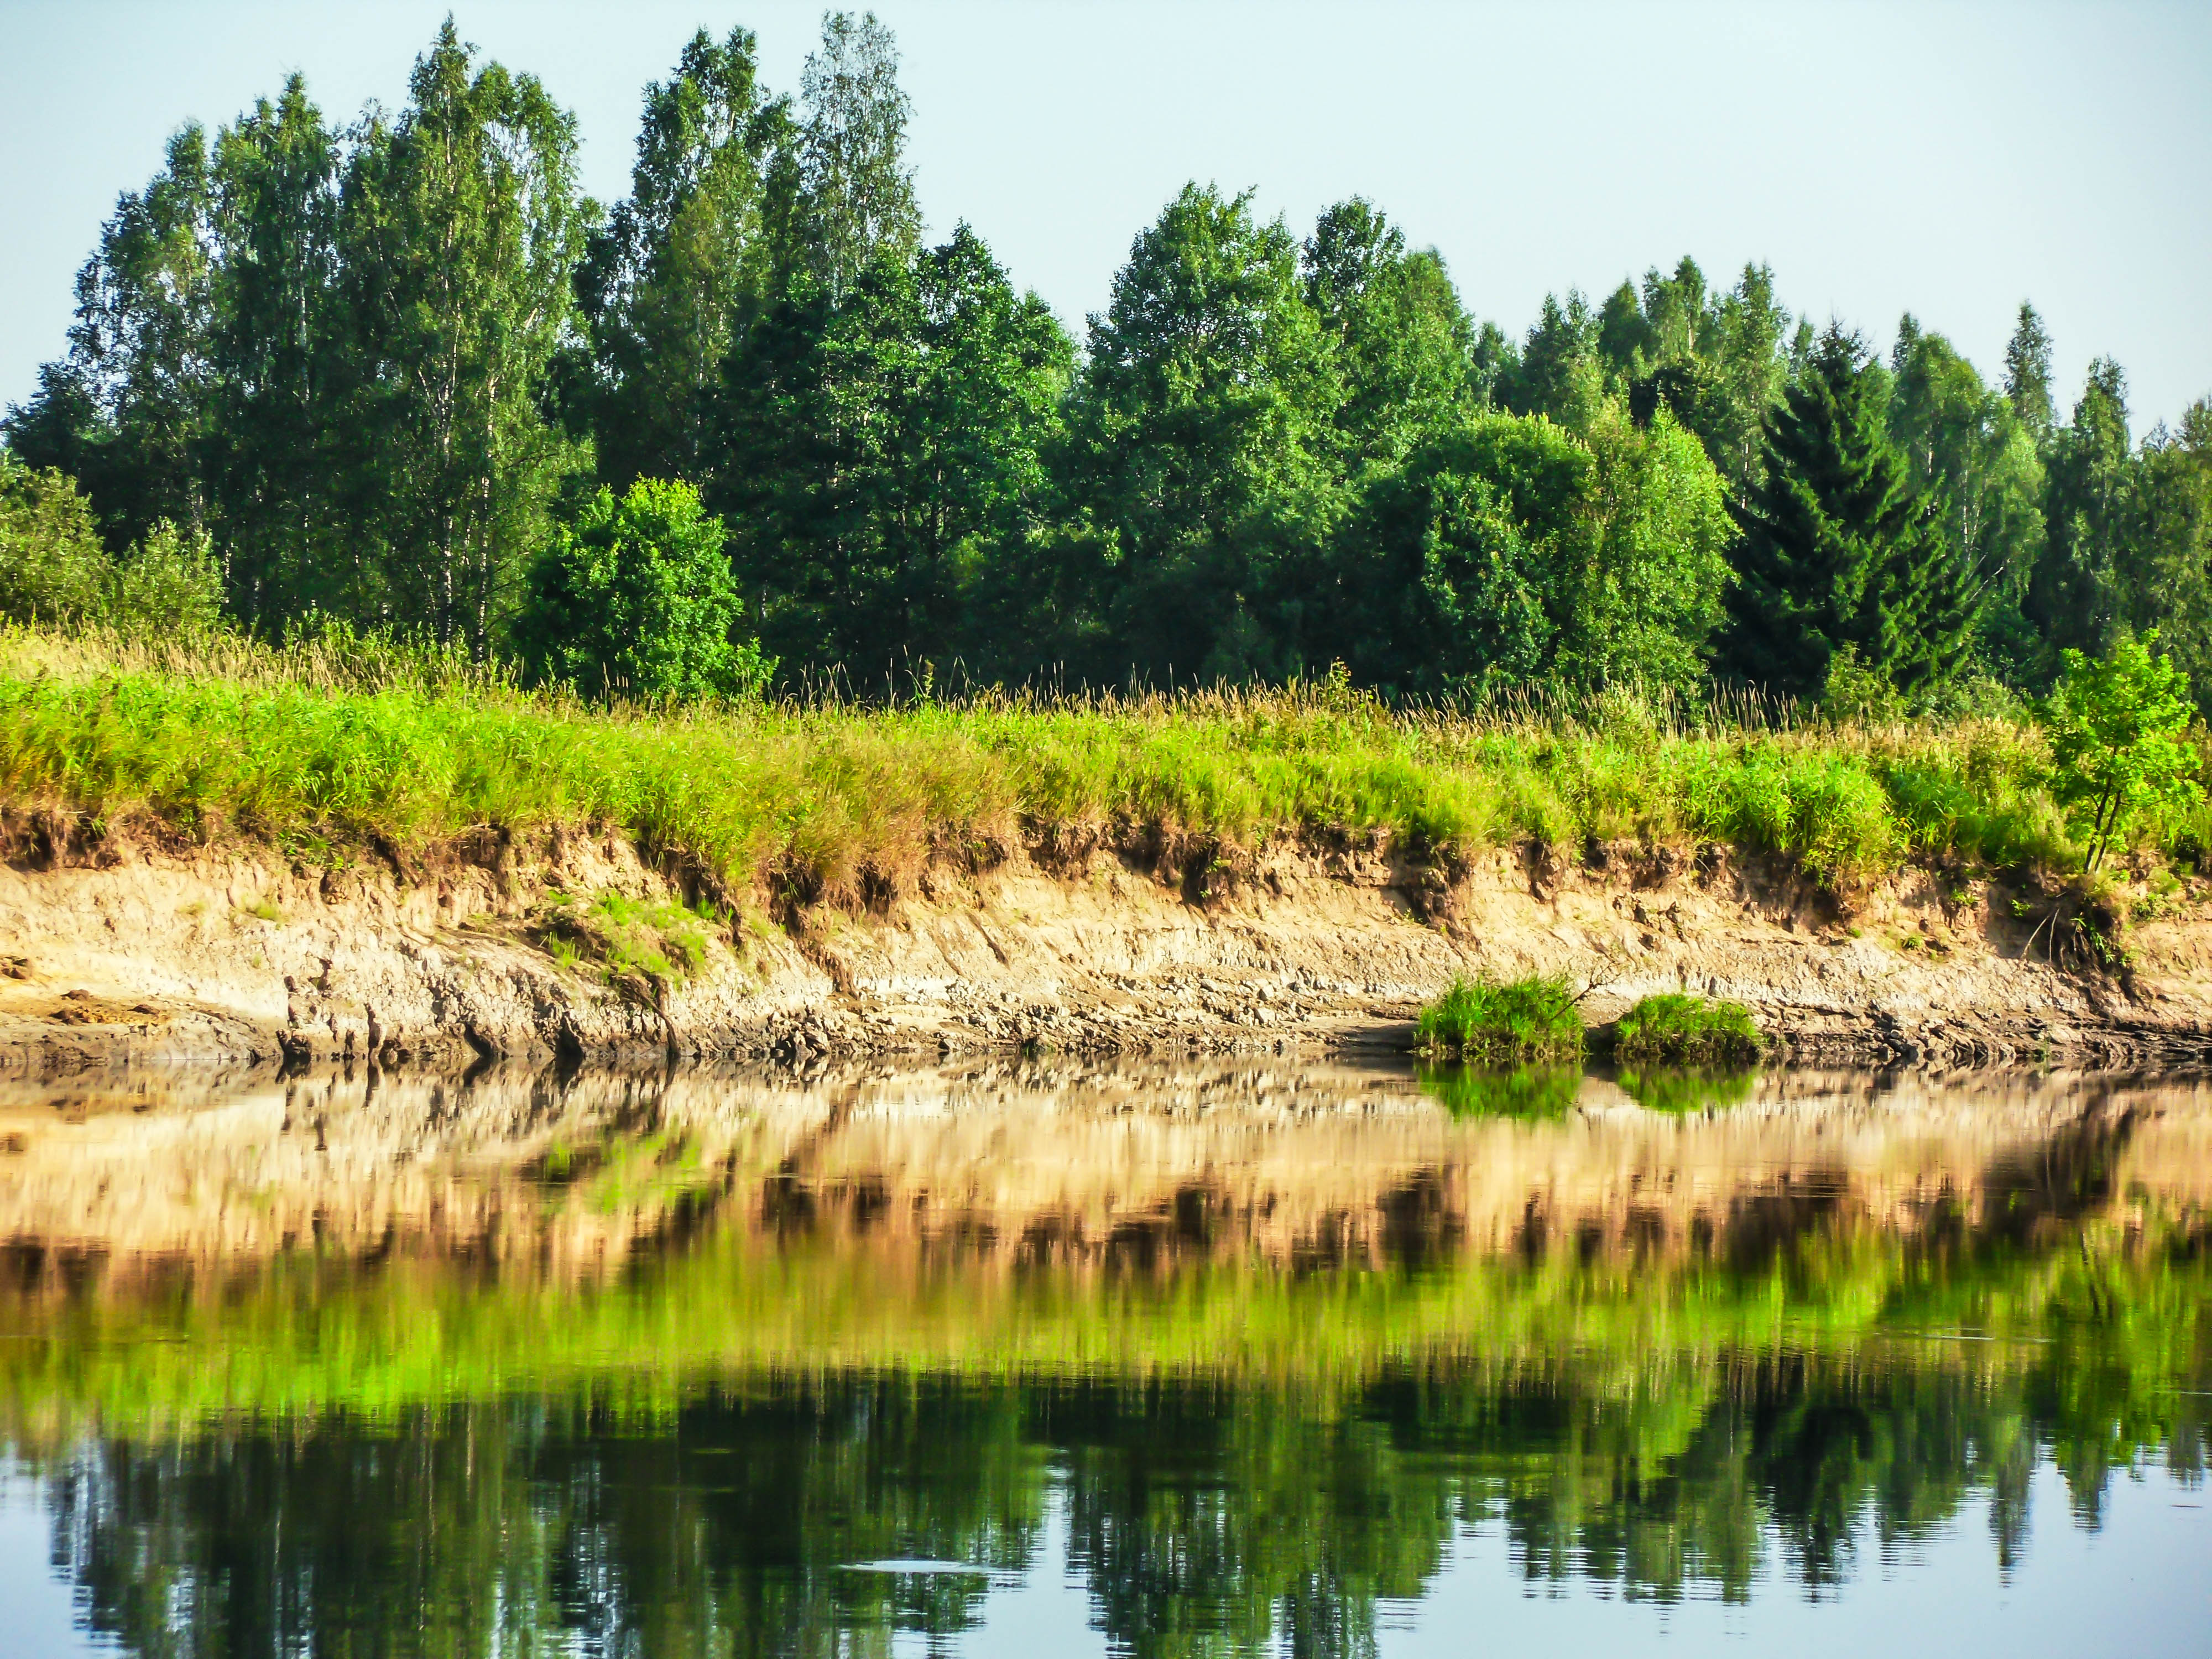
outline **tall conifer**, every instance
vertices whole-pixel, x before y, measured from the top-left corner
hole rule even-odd
[[[1978,597],[1977,584],[1943,534],[1938,502],[1913,486],[1908,467],[1887,441],[1863,343],[1832,325],[1819,343],[1808,370],[1766,422],[1764,478],[1746,505],[1730,507],[1741,528],[1725,655],[1744,678],[1786,696],[1811,698],[1821,692],[1836,655],[1849,649],[1859,662],[1909,693],[1954,674],[1968,652]]]

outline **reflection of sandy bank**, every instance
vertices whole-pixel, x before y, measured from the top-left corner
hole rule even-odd
[[[2018,1227],[2102,1208],[2130,1192],[2179,1206],[2212,1206],[2212,1096],[2201,1088],[2014,1076],[1905,1081],[1881,1091],[1858,1078],[1798,1074],[1765,1079],[1743,1105],[1680,1118],[1642,1111],[1608,1083],[1586,1079],[1576,1110],[1557,1121],[1454,1120],[1401,1073],[1328,1065],[1211,1060],[1024,1064],[832,1074],[804,1084],[787,1074],[489,1075],[474,1080],[356,1074],[225,1091],[171,1077],[73,1097],[26,1090],[1,1095],[0,1231],[33,1267],[51,1252],[248,1258],[311,1244],[346,1253],[471,1254],[568,1270],[618,1261],[643,1240],[704,1220],[782,1232],[852,1232],[1018,1261],[1249,1250],[1288,1261],[1577,1246],[1661,1254],[1755,1242],[1832,1218],[1910,1231],[1941,1222]]]

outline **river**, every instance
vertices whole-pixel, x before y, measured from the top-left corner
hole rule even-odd
[[[2212,1389],[2212,1089],[2191,1079],[2037,1074],[1490,1077],[1291,1058],[1086,1062],[1048,1056],[914,1069],[219,1078],[182,1072],[0,1092],[0,1643],[10,1656],[1203,1654],[1451,1655],[1494,1652],[2212,1653],[2212,1522],[2203,1477]]]

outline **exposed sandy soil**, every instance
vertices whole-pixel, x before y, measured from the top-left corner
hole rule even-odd
[[[1077,1050],[1282,1050],[1302,1044],[1404,1046],[1415,1008],[1459,971],[1561,972],[1588,989],[1583,1005],[1600,1024],[1650,991],[1685,988],[1745,1000],[1792,1060],[1936,1065],[2188,1060],[2212,1051],[2212,921],[2200,899],[2126,929],[2127,970],[2100,970],[2074,939],[2053,961],[2046,907],[2002,890],[1917,871],[1855,897],[1848,911],[1790,872],[1735,865],[1712,848],[1699,858],[1594,847],[1575,862],[1502,850],[1451,876],[1382,852],[1276,849],[1228,872],[1158,869],[1109,849],[1042,863],[1019,851],[988,870],[932,869],[908,891],[860,913],[793,902],[714,932],[702,968],[669,980],[556,961],[544,940],[549,895],[685,896],[622,840],[569,834],[522,846],[486,832],[428,858],[326,871],[248,844],[206,851],[115,836],[76,854],[0,865],[0,1074],[29,1079],[183,1060],[264,1065],[623,1054],[777,1058],[1031,1046]]]

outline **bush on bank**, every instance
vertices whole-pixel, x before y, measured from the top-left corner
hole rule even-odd
[[[1458,1059],[1484,1066],[1522,1066],[1532,1062],[1577,1060],[1583,1053],[1584,1033],[1575,996],[1563,978],[1532,976],[1510,981],[1460,978],[1419,1012],[1416,1044],[1425,1055]]]
[[[1741,1067],[1756,1062],[1762,1050],[1762,1039],[1748,1009],[1741,1003],[1685,994],[1659,994],[1643,998],[1618,1021],[1612,1042],[1614,1059],[1634,1066]]]

